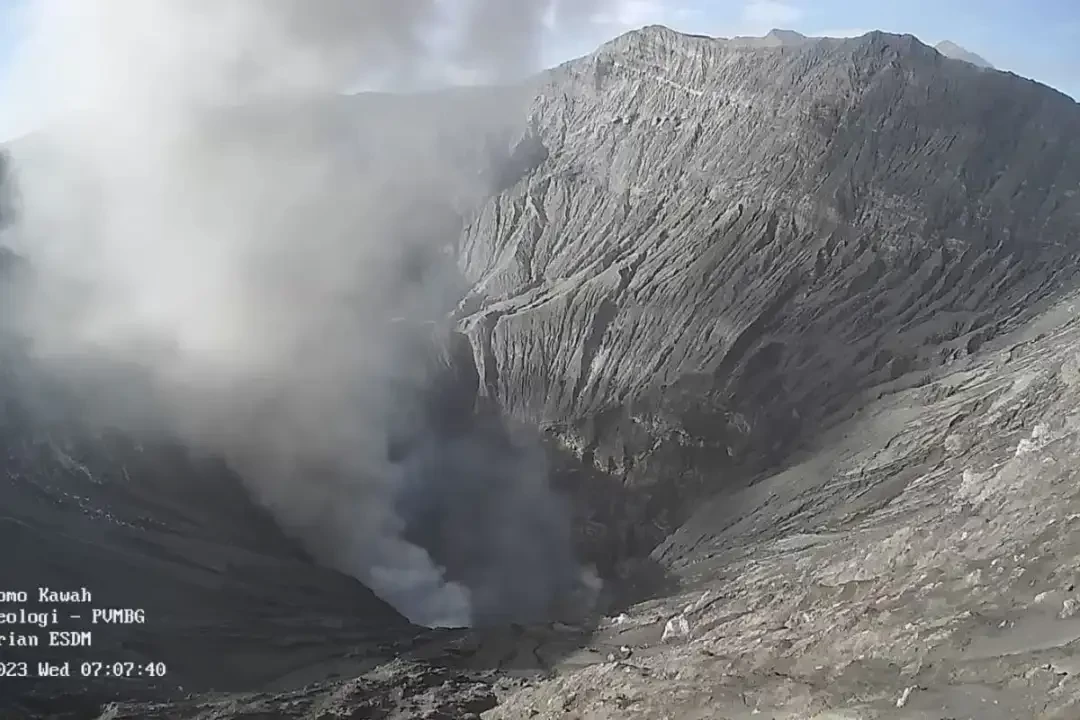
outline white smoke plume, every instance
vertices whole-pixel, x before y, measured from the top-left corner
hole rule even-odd
[[[603,2],[546,0],[29,0],[13,80],[19,101],[35,109],[44,129],[10,148],[19,195],[17,219],[4,241],[31,262],[36,280],[23,317],[37,355],[67,369],[105,362],[150,376],[153,397],[137,397],[120,383],[100,394],[116,406],[99,410],[169,430],[194,447],[226,457],[259,500],[319,558],[363,580],[416,623],[461,626],[481,618],[541,615],[573,571],[565,515],[547,486],[542,456],[468,434],[438,434],[424,410],[433,364],[395,329],[439,322],[459,292],[450,247],[462,209],[484,191],[482,176],[472,164],[487,128],[524,117],[513,93],[491,91],[484,104],[404,96],[343,97],[339,91],[360,86],[404,91],[438,83],[450,67],[495,82],[515,79],[536,68],[547,22],[580,23]],[[396,460],[388,450],[398,432],[412,433],[410,452]]]

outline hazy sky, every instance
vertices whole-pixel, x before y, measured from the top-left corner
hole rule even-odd
[[[1030,0],[1025,4],[1011,0],[808,0],[613,0],[618,6],[604,16],[594,17],[588,28],[579,28],[570,42],[565,34],[555,31],[547,44],[546,59],[550,65],[590,51],[599,43],[623,31],[655,22],[690,32],[717,36],[760,35],[775,27],[794,30],[810,35],[856,35],[872,29],[912,33],[931,45],[947,38],[991,61],[995,66],[1043,82],[1080,99],[1080,3],[1075,0]],[[25,0],[0,0],[0,139],[22,129],[27,122],[5,93],[5,68],[20,35],[13,21],[13,10]]]

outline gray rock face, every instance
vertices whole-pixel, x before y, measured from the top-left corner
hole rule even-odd
[[[463,324],[475,344],[485,390],[512,414],[546,427],[596,469],[643,490],[628,518],[646,530],[645,546],[671,531],[685,515],[684,502],[741,481],[777,461],[840,409],[865,394],[964,356],[1060,292],[1077,273],[1075,241],[1080,220],[1080,153],[1070,140],[1080,129],[1080,111],[1070,99],[1034,83],[948,61],[912,37],[875,33],[849,40],[824,39],[759,47],[683,35],[658,27],[629,34],[543,76],[533,108],[533,131],[549,157],[525,178],[490,201],[464,232],[460,262],[474,289]]]

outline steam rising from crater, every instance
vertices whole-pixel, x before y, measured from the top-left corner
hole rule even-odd
[[[109,366],[111,381],[99,387],[99,415],[179,437],[193,447],[226,457],[259,499],[321,559],[360,578],[417,623],[459,625],[486,618],[528,619],[548,612],[553,598],[576,581],[565,512],[548,488],[541,454],[504,433],[493,439],[477,430],[443,432],[424,408],[433,378],[431,358],[401,331],[440,323],[463,291],[449,252],[462,216],[487,192],[484,149],[525,118],[524,99],[502,90],[480,101],[401,96],[347,97],[336,93],[356,86],[408,91],[464,76],[500,81],[535,68],[546,24],[555,16],[570,25],[599,8],[576,0],[461,0],[32,0],[25,16],[27,36],[13,73],[20,101],[36,109],[48,129],[12,146],[20,210],[3,240],[31,261],[35,280],[22,317],[37,356],[80,377],[88,367]],[[401,458],[388,451],[401,436],[409,439]]]

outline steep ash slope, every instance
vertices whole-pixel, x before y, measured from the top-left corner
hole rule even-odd
[[[683,35],[655,26],[626,35],[544,76],[533,104],[530,141],[545,159],[532,173],[488,203],[464,234],[460,261],[475,290],[460,312],[475,345],[486,391],[513,414],[546,427],[593,468],[634,486],[658,486],[600,522],[625,514],[610,542],[645,551],[684,518],[683,503],[778,461],[830,416],[859,396],[973,351],[1075,280],[1080,209],[1080,148],[1070,141],[1080,130],[1080,108],[1068,98],[1039,84],[949,59],[911,37],[873,32],[861,38],[758,45]]]

